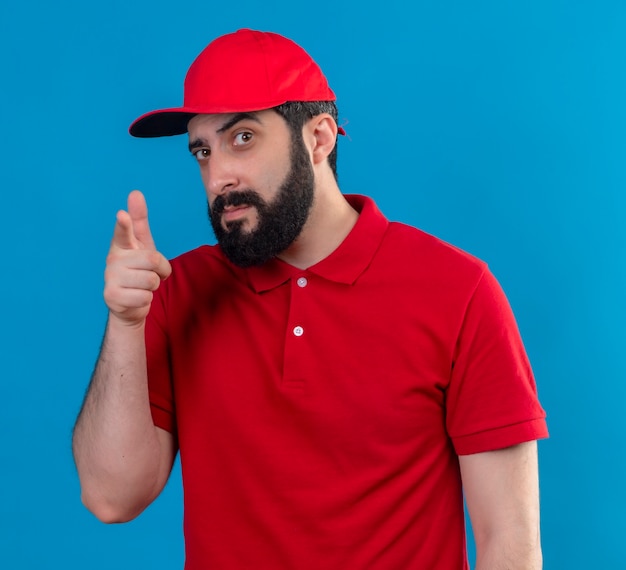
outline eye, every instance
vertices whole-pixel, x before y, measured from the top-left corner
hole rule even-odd
[[[253,136],[250,132],[246,131],[242,131],[235,134],[234,141],[234,146],[239,146],[248,144],[251,140]]]
[[[198,149],[193,151],[193,155],[198,161],[202,161],[208,159],[210,155],[210,149],[206,148],[200,148]]]

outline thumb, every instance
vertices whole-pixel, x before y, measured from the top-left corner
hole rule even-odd
[[[148,220],[148,213],[147,204],[144,196],[140,191],[134,190],[128,195],[128,213],[130,217],[134,236],[142,247],[148,249],[156,249],[151,233]]]
[[[122,210],[117,213],[117,221],[114,230],[113,238],[111,244],[113,246],[122,249],[137,249],[139,245],[133,231],[133,223],[128,213]]]

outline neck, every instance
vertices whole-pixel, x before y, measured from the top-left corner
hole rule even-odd
[[[329,255],[343,242],[354,226],[358,218],[358,214],[347,201],[340,191],[333,178],[333,183],[324,191],[317,189],[313,205],[308,219],[301,234],[290,247],[278,256],[282,260],[291,265],[301,269],[305,269],[314,265]]]

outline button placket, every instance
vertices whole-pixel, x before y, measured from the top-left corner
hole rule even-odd
[[[302,318],[307,314],[303,307],[306,303],[307,289],[309,285],[309,279],[303,275],[293,278],[291,285],[291,297],[288,326],[285,342],[283,377],[283,386],[302,389],[306,381],[306,363],[302,351],[306,351],[306,337],[305,333],[307,324]]]

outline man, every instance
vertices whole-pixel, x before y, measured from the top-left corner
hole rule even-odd
[[[320,69],[303,49],[278,34],[241,30],[214,40],[197,58],[186,75],[184,107],[151,112],[134,122],[129,132],[139,138],[189,133],[189,149],[198,162],[209,203],[209,218],[220,245],[200,247],[169,262],[156,248],[150,232],[145,200],[139,192],[130,193],[127,211],[119,212],[105,272],[105,297],[110,313],[102,349],[74,434],[74,451],[85,505],[104,522],[128,521],[143,511],[165,486],[177,451],[181,455],[185,509],[186,569],[402,570],[467,568],[463,506],[465,496],[477,547],[477,570],[541,568],[536,440],[547,436],[545,416],[511,310],[501,289],[483,262],[414,228],[387,221],[368,197],[342,195],[336,180],[337,115],[334,95]]]

